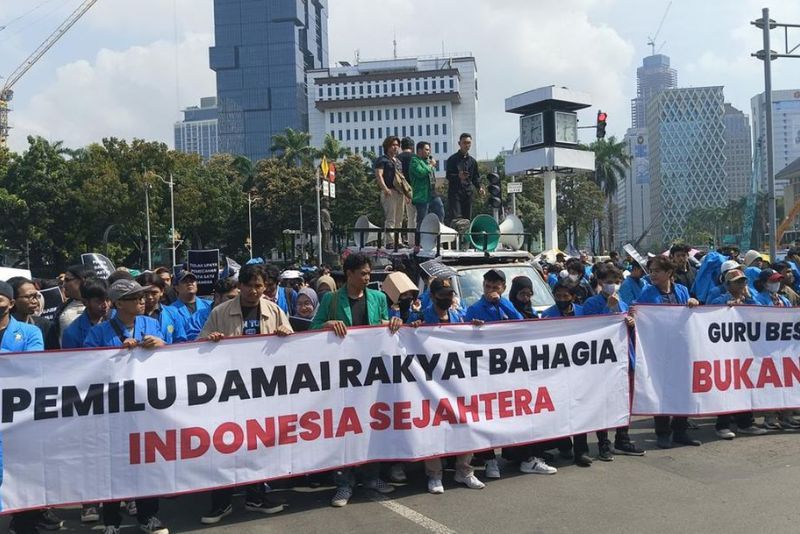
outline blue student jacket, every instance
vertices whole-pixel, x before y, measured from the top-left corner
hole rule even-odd
[[[648,285],[642,292],[637,303],[642,304],[648,303],[653,304],[663,304],[664,301],[658,288],[654,285]],[[684,286],[680,284],[674,284],[674,289],[676,296],[677,304],[686,305],[690,297],[688,289]]]
[[[0,352],[32,352],[44,350],[44,343],[41,331],[37,326],[18,321],[13,316],[9,316],[9,322],[0,346]]]
[[[117,324],[122,332],[125,339],[132,338],[139,342],[143,340],[144,336],[150,335],[162,339],[161,328],[159,322],[152,318],[145,316],[137,316],[135,320],[134,329],[133,333],[128,330],[116,317],[92,327],[84,342],[84,347],[118,347],[122,346],[122,341],[111,324]]]
[[[410,324],[416,321],[422,321],[424,316],[423,314],[424,310],[420,308],[420,311],[416,311],[410,310],[409,315],[406,321],[404,321],[404,324]],[[396,317],[400,318],[400,311],[396,310],[392,307],[389,307],[388,312],[389,318]]]
[[[557,305],[553,305],[545,310],[542,314],[542,318],[558,318],[563,316]],[[573,303],[573,310],[575,316],[580,316],[584,315],[583,306]]]
[[[551,288],[552,289],[558,282],[558,276],[554,273],[549,273],[547,278],[547,282]]]
[[[86,338],[93,325],[86,311],[84,311],[78,318],[71,323],[63,333],[61,341],[61,349],[71,349],[82,348],[84,341]]]
[[[755,293],[755,297],[756,304],[763,306],[774,306],[770,294],[767,290],[763,290],[765,291]],[[791,307],[791,305],[787,298],[782,295],[778,295],[780,299],[783,303],[785,307]]]
[[[630,306],[637,301],[642,291],[648,284],[643,278],[638,280],[629,275],[621,285],[619,292],[619,297],[626,305]]]
[[[715,305],[724,305],[728,303],[732,298],[732,297],[728,291],[712,299],[708,304]],[[744,304],[754,305],[758,304],[756,300],[751,297],[746,297],[744,300]]]
[[[185,329],[193,314],[189,308],[179,299],[169,306],[165,306],[164,309],[168,309],[178,321],[182,321]],[[196,304],[196,309],[194,313],[199,313],[201,310],[212,307],[212,302],[206,299],[197,297],[195,300]]]
[[[192,315],[185,327],[185,333],[187,340],[192,341],[196,340],[198,337],[208,319],[213,308],[209,307],[198,311]]]
[[[583,315],[593,315],[617,313],[624,313],[628,311],[628,307],[626,303],[620,299],[618,312],[613,311],[608,307],[607,298],[603,293],[591,297],[583,303]]]
[[[520,313],[507,298],[501,297],[497,304],[491,303],[486,300],[483,295],[479,300],[468,308],[464,316],[465,321],[470,321],[474,319],[478,319],[486,322],[490,322],[506,320],[523,319],[523,317]]]
[[[423,309],[423,322],[426,324],[438,324],[441,322],[434,305],[432,303],[431,305]],[[450,323],[460,323],[464,322],[462,314],[457,310],[451,308],[448,310],[449,320]]]
[[[724,285],[718,285],[713,287],[708,291],[706,299],[706,303],[711,304],[721,296],[726,293]]]
[[[190,317],[189,323],[185,323],[177,317],[173,309],[168,306],[162,306],[158,321],[161,329],[161,338],[168,344],[181,343],[189,340],[186,328],[194,320],[195,316],[199,315],[201,311],[206,314],[206,318],[210,313],[211,307],[200,309]]]

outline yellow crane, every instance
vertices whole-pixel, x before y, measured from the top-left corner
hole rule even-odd
[[[793,206],[786,217],[781,223],[778,227],[776,233],[776,243],[780,244],[785,233],[790,227],[797,216],[800,215],[800,200],[798,200]]]
[[[0,91],[0,148],[6,145],[10,127],[8,122],[9,104],[13,97],[13,86],[82,16],[98,1],[96,0],[85,0],[79,7],[75,9],[63,23],[46,39],[39,46],[32,54],[9,75]]]

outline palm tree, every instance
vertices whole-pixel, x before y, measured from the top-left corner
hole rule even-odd
[[[330,134],[326,134],[324,140],[322,149],[316,151],[315,156],[319,158],[325,157],[329,161],[337,161],[351,155],[351,150],[347,147],[343,146],[337,139]]]
[[[270,150],[274,153],[278,152],[278,158],[293,165],[311,165],[314,157],[314,150],[310,145],[311,134],[290,128],[286,128],[283,134],[278,134],[273,137],[273,143]]]
[[[595,152],[595,170],[592,179],[604,194],[607,202],[609,246],[613,245],[613,219],[612,200],[617,191],[619,181],[625,179],[626,171],[630,168],[632,157],[626,153],[626,142],[617,142],[616,137],[612,136],[607,139],[599,139],[590,145],[591,150]],[[602,242],[602,227],[599,234]],[[601,241],[599,248],[603,249]]]

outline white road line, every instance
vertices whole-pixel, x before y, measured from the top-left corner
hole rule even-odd
[[[409,520],[435,534],[456,534],[455,531],[440,523],[396,501],[376,492],[368,492],[369,498],[408,520]]]

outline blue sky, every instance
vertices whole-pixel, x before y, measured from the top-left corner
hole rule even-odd
[[[395,33],[400,56],[469,51],[475,55],[479,74],[479,111],[476,144],[481,158],[513,144],[517,134],[516,118],[503,112],[504,97],[540,86],[556,84],[589,93],[596,105],[609,113],[609,133],[621,136],[630,123],[630,100],[635,94],[635,72],[643,56],[648,55],[647,36],[655,32],[668,1],[664,0],[440,0],[432,3],[413,0],[330,0],[329,39],[330,61],[353,60],[356,49],[364,59],[391,57]],[[172,143],[172,123],[180,117],[179,108],[197,104],[200,97],[214,94],[214,76],[208,68],[207,49],[213,42],[213,0],[102,0],[14,87],[11,147],[20,151],[28,134],[38,134],[76,147],[110,136],[155,139]],[[670,56],[681,86],[724,85],[726,100],[749,114],[750,97],[763,90],[762,63],[749,55],[761,47],[761,33],[748,23],[759,16],[765,0],[674,0],[658,39],[662,52]],[[0,0],[0,49],[0,75],[8,75],[82,0]],[[773,63],[775,89],[800,88],[800,60],[783,59]],[[800,1],[776,0],[765,3],[777,21],[800,23]],[[596,107],[582,114],[583,125],[593,124]],[[800,43],[800,30],[794,34],[794,44]]]

